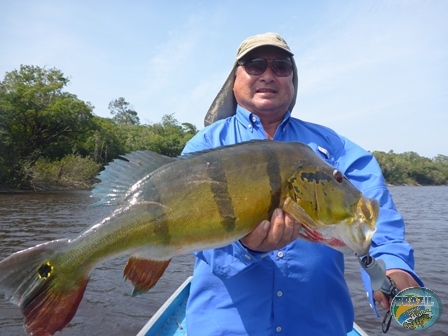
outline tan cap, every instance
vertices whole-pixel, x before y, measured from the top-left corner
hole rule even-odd
[[[298,76],[297,69],[292,52],[284,39],[279,34],[267,32],[267,33],[249,37],[240,44],[232,70],[218,94],[212,103],[204,119],[204,125],[207,126],[218,120],[227,118],[235,114],[237,104],[233,92],[233,88],[235,76],[235,70],[238,65],[237,62],[251,51],[262,46],[273,46],[281,49],[290,54],[293,65],[293,84],[295,89],[292,101],[288,109],[292,111],[296,101],[298,85]]]

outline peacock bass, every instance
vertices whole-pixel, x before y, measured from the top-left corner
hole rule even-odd
[[[32,335],[51,335],[65,327],[73,317],[82,298],[92,270],[103,261],[125,254],[131,255],[124,269],[124,277],[130,280],[134,286],[133,295],[142,294],[155,285],[174,256],[227,245],[247,235],[263,220],[269,219],[278,206],[302,223],[301,238],[326,245],[341,251],[363,255],[367,253],[375,230],[379,207],[378,202],[365,197],[337,170],[325,162],[307,145],[297,142],[260,141],[247,142],[174,158],[165,157],[150,151],[133,152],[111,163],[98,177],[103,181],[94,187],[92,195],[100,199],[99,204],[113,204],[118,206],[108,216],[97,222],[74,238],[51,241],[16,253],[0,262],[0,291],[6,299],[18,305],[23,312],[25,329]]]

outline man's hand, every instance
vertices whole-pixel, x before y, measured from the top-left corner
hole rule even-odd
[[[298,238],[301,227],[301,224],[289,215],[284,213],[279,208],[274,211],[270,222],[266,220],[261,222],[253,231],[241,239],[239,240],[243,245],[251,250],[261,252],[267,252],[281,248]]]
[[[419,287],[419,284],[415,280],[408,272],[398,269],[391,269],[386,271],[386,275],[390,277],[395,283],[398,290],[400,291],[410,287]],[[393,298],[388,299],[381,291],[376,291],[374,294],[374,300],[380,303],[383,309],[389,309]]]

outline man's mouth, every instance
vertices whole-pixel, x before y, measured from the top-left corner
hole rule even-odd
[[[276,93],[276,90],[271,89],[267,88],[259,88],[261,89],[257,89],[256,92],[259,93]]]

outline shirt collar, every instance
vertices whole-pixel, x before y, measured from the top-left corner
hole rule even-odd
[[[255,127],[258,128],[262,128],[262,125],[259,117],[239,105],[237,105],[236,112],[236,117],[239,123],[244,127],[251,130]],[[285,126],[289,122],[291,115],[290,111],[288,110],[285,114],[285,115],[282,121],[279,125],[277,129],[277,133],[279,129],[283,131]]]

